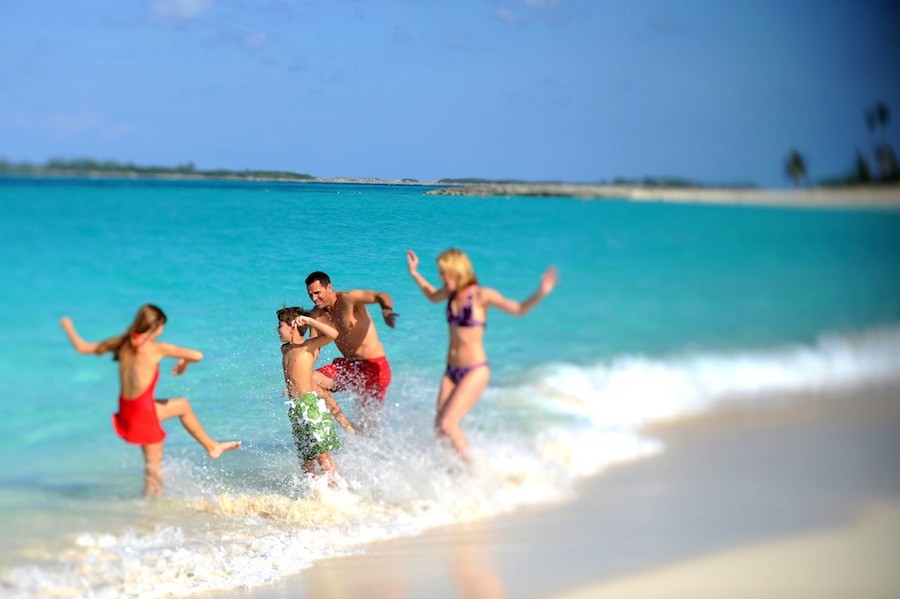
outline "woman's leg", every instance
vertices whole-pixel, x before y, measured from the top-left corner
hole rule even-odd
[[[475,404],[481,396],[487,386],[490,376],[490,369],[485,365],[471,370],[454,386],[448,376],[443,376],[438,403],[438,409],[435,424],[438,434],[449,440],[456,451],[467,461],[468,441],[460,426],[461,420]]]
[[[215,441],[208,435],[196,416],[187,398],[176,398],[172,399],[156,399],[156,410],[158,419],[162,421],[174,416],[178,416],[183,426],[206,450],[210,458],[216,459],[226,452],[235,449],[240,446],[240,441],[222,442]]]
[[[437,431],[440,417],[445,408],[446,404],[456,387],[456,385],[446,373],[442,378],[440,383],[438,395],[436,403],[436,416],[434,425]]]
[[[163,442],[141,445],[144,458],[145,476],[145,485],[143,495],[146,497],[159,496],[162,492],[162,486],[161,465],[163,453]]]

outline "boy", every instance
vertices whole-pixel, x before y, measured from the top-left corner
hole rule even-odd
[[[313,366],[320,348],[337,338],[338,332],[334,327],[309,317],[307,312],[297,307],[286,307],[277,311],[278,332],[282,342],[283,366],[290,406],[288,413],[298,453],[303,462],[303,472],[313,472],[316,462],[326,472],[334,472],[335,465],[329,452],[340,447],[340,443],[335,426],[335,420],[351,434],[355,434],[355,430],[343,413],[335,400],[330,397],[318,397],[313,382]],[[316,329],[318,336],[307,339],[303,338],[309,327]]]

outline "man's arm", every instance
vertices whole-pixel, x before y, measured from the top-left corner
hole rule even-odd
[[[393,311],[393,301],[390,295],[386,292],[370,290],[357,290],[348,291],[343,293],[343,298],[353,304],[361,303],[364,304],[372,304],[376,303],[380,305],[383,317],[386,323],[389,327],[394,328],[399,315]]]
[[[324,400],[328,409],[332,414],[336,422],[350,434],[356,434],[356,429],[343,412],[331,393],[320,389],[318,393]]]

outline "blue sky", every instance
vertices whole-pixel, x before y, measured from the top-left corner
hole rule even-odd
[[[671,175],[711,183],[747,182],[766,186],[786,186],[783,164],[792,147],[804,154],[812,179],[839,175],[851,169],[856,151],[870,149],[863,111],[880,99],[893,111],[887,138],[900,153],[900,7],[889,1],[839,0],[329,0],[307,1],[229,0],[154,0],[138,1],[4,0],[0,29],[0,158],[39,163],[54,157],[88,157],[169,166],[193,162],[198,168],[283,169],[324,177],[437,178],[462,177],[589,182]]]

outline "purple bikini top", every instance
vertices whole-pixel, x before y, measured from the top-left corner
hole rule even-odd
[[[451,304],[453,297],[448,300],[445,312],[446,313],[447,321],[450,326],[467,327],[486,327],[486,323],[474,319],[472,313],[473,309],[472,302],[472,298],[473,292],[470,292],[464,304],[461,308],[458,314],[453,314]]]

